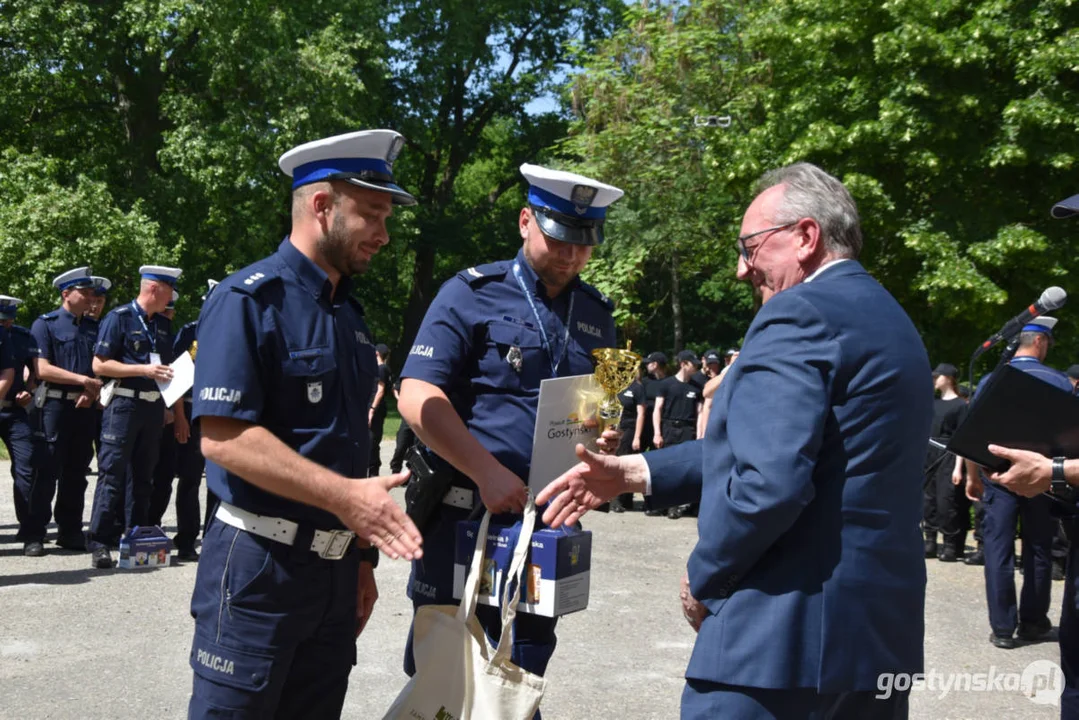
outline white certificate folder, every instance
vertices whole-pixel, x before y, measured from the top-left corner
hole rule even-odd
[[[579,462],[575,454],[575,446],[580,442],[595,451],[595,441],[599,434],[597,426],[585,427],[584,422],[590,415],[594,416],[598,400],[602,398],[602,391],[592,374],[550,379],[541,381],[538,409],[532,451],[532,460],[528,485],[533,494],[537,494],[552,481]]]

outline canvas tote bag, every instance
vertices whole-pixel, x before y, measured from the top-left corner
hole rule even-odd
[[[540,704],[545,686],[544,678],[526,671],[511,662],[512,629],[520,596],[521,581],[535,520],[536,509],[531,496],[524,511],[524,519],[507,575],[506,590],[514,583],[512,598],[504,591],[501,606],[501,634],[497,649],[493,648],[475,614],[491,513],[486,511],[477,534],[477,543],[459,607],[451,605],[430,605],[419,607],[414,620],[414,652],[416,672],[389,709],[383,720],[531,720]]]

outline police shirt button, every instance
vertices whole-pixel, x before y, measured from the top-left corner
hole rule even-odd
[[[254,673],[251,677],[252,682],[258,684],[263,681],[263,675],[258,673]]]

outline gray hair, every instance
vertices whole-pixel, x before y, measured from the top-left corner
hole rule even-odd
[[[781,203],[772,220],[777,224],[793,223],[802,218],[808,217],[816,220],[821,228],[823,241],[828,252],[838,257],[857,259],[862,249],[862,237],[857,207],[847,188],[837,179],[813,164],[801,162],[767,172],[757,182],[755,195],[777,185],[786,185]]]
[[[1033,346],[1039,337],[1048,337],[1045,333],[1034,331],[1027,331],[1019,333],[1019,348],[1028,348]]]

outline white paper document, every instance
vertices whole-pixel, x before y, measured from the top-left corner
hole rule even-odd
[[[552,481],[579,462],[575,454],[575,444],[582,443],[595,451],[595,441],[599,434],[598,427],[585,427],[583,421],[596,413],[598,400],[602,398],[602,390],[592,374],[550,379],[541,381],[538,410],[533,443],[531,466],[528,485],[533,494],[537,494]]]
[[[170,381],[156,381],[166,406],[170,407],[193,387],[194,377],[194,363],[189,352],[183,352],[170,366],[174,372]]]

